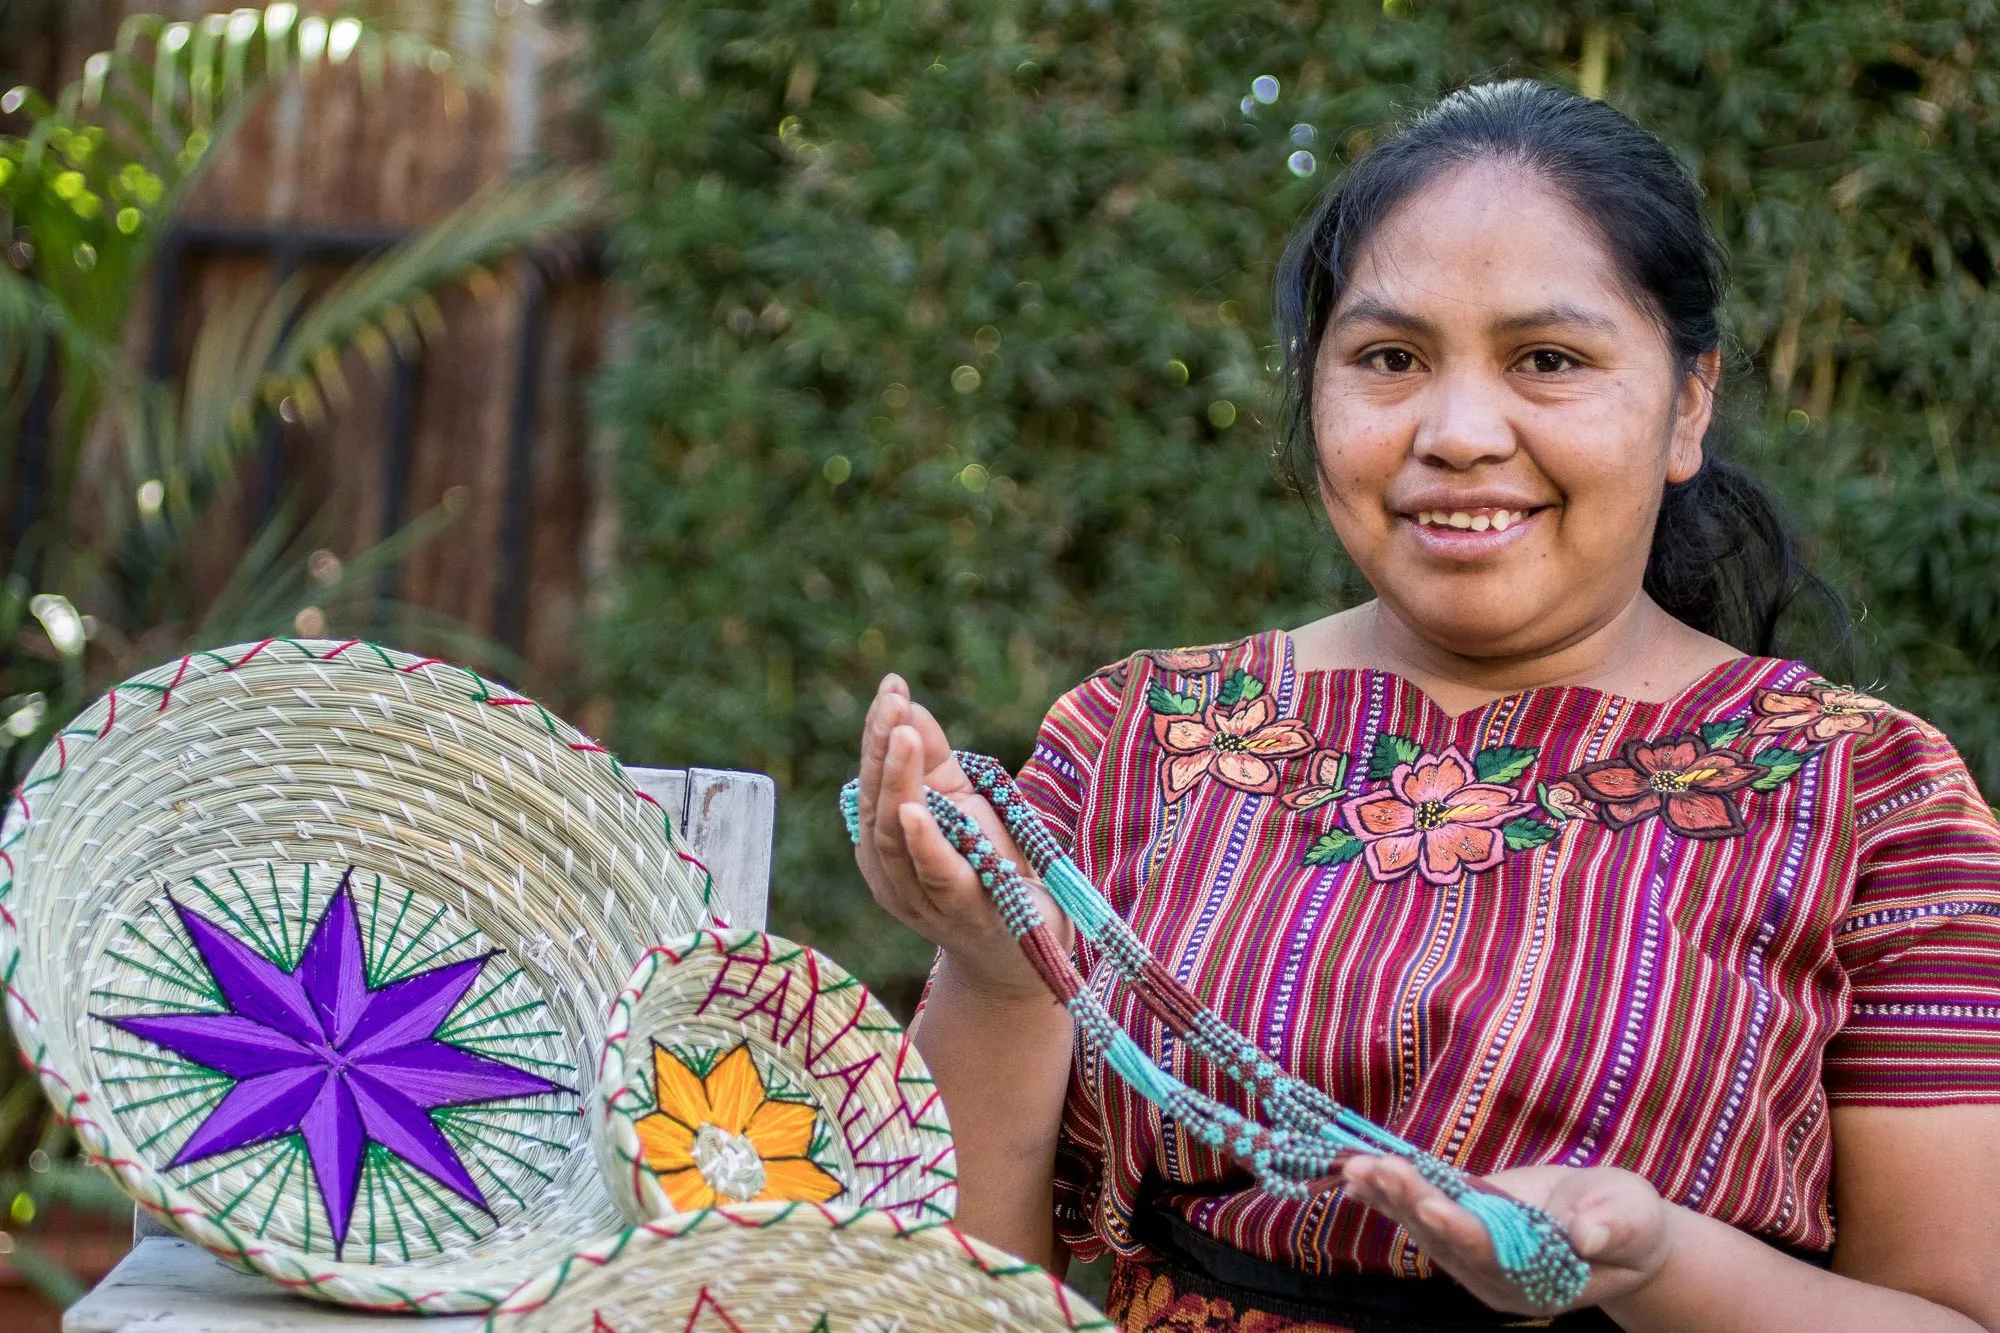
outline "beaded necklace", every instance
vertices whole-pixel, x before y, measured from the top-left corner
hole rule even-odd
[[[935,790],[925,788],[925,803],[948,840],[973,868],[1037,974],[1073,1017],[1086,1049],[1196,1138],[1247,1169],[1261,1189],[1281,1198],[1302,1199],[1335,1187],[1331,1178],[1344,1155],[1356,1152],[1395,1156],[1410,1163],[1426,1181],[1478,1218],[1492,1238],[1499,1267],[1527,1301],[1546,1310],[1567,1306],[1581,1296],[1590,1266],[1575,1253],[1562,1226],[1543,1210],[1523,1203],[1366,1119],[1311,1084],[1288,1075],[1253,1042],[1234,1030],[1165,969],[1058,844],[995,758],[961,751],[955,756],[974,788],[990,802],[1054,900],[1080,933],[1093,942],[1151,1013],[1261,1107],[1270,1124],[1261,1123],[1190,1087],[1154,1063],[1089,989],[1043,918],[1019,869],[999,853],[972,818]],[[850,781],[840,794],[850,839],[860,838],[858,781]]]

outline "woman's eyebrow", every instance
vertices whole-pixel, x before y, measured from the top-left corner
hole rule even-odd
[[[1528,330],[1562,326],[1581,327],[1608,334],[1616,332],[1616,324],[1605,316],[1570,303],[1559,302],[1531,310],[1496,318],[1489,327],[1496,333],[1516,333]],[[1356,299],[1338,313],[1327,328],[1329,335],[1354,324],[1365,323],[1406,330],[1422,336],[1436,336],[1437,324],[1421,315],[1395,307],[1377,298],[1364,296]]]
[[[1616,324],[1606,317],[1578,306],[1566,303],[1557,303],[1533,310],[1497,319],[1491,327],[1496,332],[1514,332],[1565,325],[1580,326],[1606,334],[1616,332]]]
[[[1368,323],[1403,329],[1425,336],[1435,335],[1437,329],[1433,322],[1417,314],[1396,308],[1377,298],[1364,296],[1356,299],[1336,315],[1326,331],[1331,334],[1355,323]]]

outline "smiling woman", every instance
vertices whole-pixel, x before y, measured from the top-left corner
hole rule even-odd
[[[1135,653],[1057,701],[1018,786],[1164,970],[1285,1069],[1423,1149],[1556,1217],[1592,1273],[1576,1308],[1528,1309],[1477,1219],[1395,1158],[1354,1157],[1307,1198],[1277,1197],[1082,1053],[973,876],[920,802],[925,785],[958,801],[1011,861],[1024,859],[958,765],[938,724],[895,676],[884,681],[863,735],[859,860],[879,903],[941,947],[917,1036],[956,1128],[962,1226],[1036,1258],[1115,1256],[1109,1312],[1125,1329],[1396,1330],[1515,1327],[1731,1331],[2000,1328],[2000,830],[1946,738],[1924,722],[1771,652],[1786,607],[1825,590],[1804,568],[1762,487],[1712,452],[1725,270],[1690,177],[1660,141],[1607,105],[1535,83],[1510,81],[1450,95],[1354,162],[1288,250],[1279,286],[1294,479],[1318,498],[1376,599],[1293,631],[1269,630],[1209,649]],[[1077,968],[1155,1063],[1215,1097],[1229,1074],[1189,1058],[1085,940]]]

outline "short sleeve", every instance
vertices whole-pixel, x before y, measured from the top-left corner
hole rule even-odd
[[[1098,757],[1116,720],[1129,664],[1123,662],[1094,674],[1059,699],[1044,718],[1031,754],[1015,780],[1025,800],[1040,815],[1064,850],[1074,850]]]
[[[1018,776],[1017,786],[1065,850],[1073,851],[1084,829],[1094,774],[1106,740],[1114,725],[1130,666],[1128,661],[1100,671],[1059,699],[1044,720],[1031,755]],[[1105,1249],[1091,1222],[1102,1183],[1106,1147],[1097,1107],[1098,1091],[1090,1060],[1073,1060],[1054,1166],[1054,1231],[1075,1258],[1089,1261]],[[1078,970],[1088,977],[1096,963],[1093,948],[1078,940]]]
[[[1857,887],[1836,939],[1836,953],[1851,985],[1849,1017],[1826,1050],[1825,1078],[1830,1100],[1837,1105],[1936,1105],[1972,1102],[2000,1103],[2000,827],[1953,747],[1939,732],[1907,714],[1891,713],[1881,733],[1860,742],[1854,760]]]

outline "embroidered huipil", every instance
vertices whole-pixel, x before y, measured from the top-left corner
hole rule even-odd
[[[1624,1166],[1647,1177],[1670,1199],[1797,1248],[1831,1246],[1829,1107],[1840,1104],[1919,1105],[2000,1099],[2000,830],[1949,742],[1929,725],[1869,697],[1832,687],[1799,663],[1746,657],[1714,669],[1669,702],[1641,703],[1582,687],[1537,688],[1451,718],[1401,677],[1367,670],[1296,671],[1289,636],[1274,632],[1222,647],[1136,654],[1067,693],[1049,715],[1019,785],[1164,966],[1289,1070],[1407,1138],[1476,1173],[1535,1163]],[[1144,1196],[1240,1249],[1311,1273],[1431,1271],[1399,1227],[1332,1192],[1302,1203],[1265,1196],[1108,1072],[1079,1057],[1065,1108],[1057,1166],[1057,1232],[1078,1256],[1137,1251],[1129,1223]],[[1155,1059],[1194,1087],[1247,1110],[1235,1089],[1169,1037],[1084,948],[1081,970]]]

